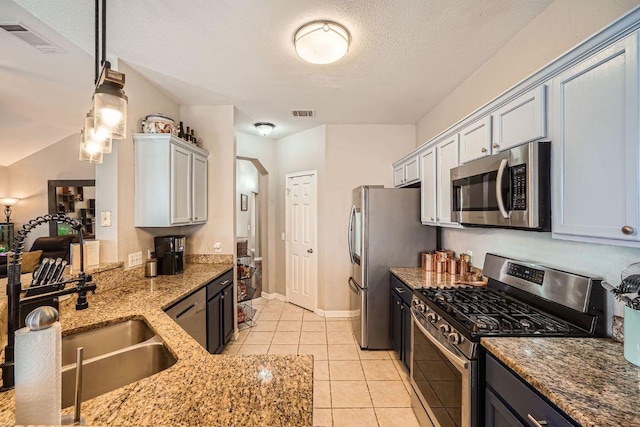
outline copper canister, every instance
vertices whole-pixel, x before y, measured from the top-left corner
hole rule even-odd
[[[431,271],[435,271],[435,266],[436,256],[434,252],[423,252],[422,255],[422,269],[431,272]]]
[[[458,274],[464,274],[469,273],[470,269],[470,265],[469,261],[468,261],[463,258],[460,261],[460,268]]]
[[[446,271],[446,266],[447,262],[442,260],[438,260],[437,262],[436,260],[436,273],[445,273]]]
[[[447,270],[451,275],[455,275],[460,274],[461,265],[461,261],[462,260],[453,258],[449,260],[448,259],[447,265],[448,269]]]
[[[438,260],[445,261],[454,257],[455,252],[451,250],[440,250],[435,252],[438,258]]]
[[[461,254],[460,257],[460,259],[470,264],[471,258],[471,256],[467,254]]]

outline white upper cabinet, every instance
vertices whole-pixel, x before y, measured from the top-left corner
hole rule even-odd
[[[437,210],[437,182],[436,159],[436,148],[432,147],[420,154],[421,188],[421,222],[424,224],[436,224]]]
[[[555,77],[551,83],[551,134],[553,149],[553,237],[639,246],[639,208],[640,198],[638,194],[639,170],[639,133],[637,32],[597,53]]]
[[[191,222],[192,205],[191,192],[192,168],[192,152],[178,145],[170,144],[171,156],[171,163],[169,176],[171,181],[171,190],[169,193],[171,210],[170,219],[170,224],[182,224]]]
[[[401,162],[394,165],[394,187],[404,187],[415,183],[420,182],[420,162],[419,155],[417,154]]]
[[[436,145],[437,177],[437,215],[436,219],[439,225],[452,225],[459,226],[457,222],[452,222],[451,216],[452,206],[450,170],[460,165],[459,156],[459,140],[458,133],[440,142]]]
[[[510,148],[514,146],[544,138],[547,136],[546,122],[546,111],[545,86],[542,85],[513,100],[492,113],[492,130],[493,134],[492,143],[492,151],[495,152]]]
[[[208,155],[206,151],[169,134],[133,134],[135,149],[135,227],[164,227],[194,224],[207,222],[207,181]]]
[[[208,167],[208,162],[207,157],[199,153],[193,153],[193,168],[192,181],[193,185],[192,198],[193,223],[203,223],[207,221],[208,217],[207,203],[208,201],[208,175],[207,171]]]
[[[487,116],[477,121],[472,123],[461,130],[459,134],[460,138],[460,163],[465,163],[487,155],[491,154],[491,116]]]

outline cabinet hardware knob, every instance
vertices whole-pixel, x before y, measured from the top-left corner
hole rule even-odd
[[[312,252],[313,254],[313,249],[308,249],[307,252],[311,254]]]
[[[430,217],[430,220],[433,221],[434,221],[434,217]]]
[[[499,145],[498,143],[494,143],[492,146],[492,147],[497,149],[498,147],[499,149]]]
[[[486,147],[482,147],[481,151],[482,153],[486,153],[487,152],[487,148]]]
[[[527,416],[533,423],[535,427],[541,427],[548,424],[547,421],[541,420],[540,421],[535,419],[531,414],[527,414]]]
[[[436,218],[436,221],[440,221],[440,218]]]
[[[634,233],[635,231],[633,227],[629,226],[623,226],[621,229],[622,233],[626,235],[630,235]]]

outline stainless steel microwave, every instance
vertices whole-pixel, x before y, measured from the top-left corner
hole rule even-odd
[[[451,169],[452,203],[452,219],[466,226],[512,228],[536,231],[551,231],[550,159],[551,142],[532,142],[503,151],[497,154],[478,159],[455,168]]]

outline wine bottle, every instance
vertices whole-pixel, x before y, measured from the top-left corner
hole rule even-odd
[[[185,135],[183,126],[183,122],[179,122],[179,130],[178,137],[184,139]]]
[[[186,132],[185,137],[184,139],[188,142],[190,142],[190,128],[188,125],[186,128]]]
[[[196,144],[196,138],[194,133],[194,129],[191,129],[191,142],[194,144]]]

